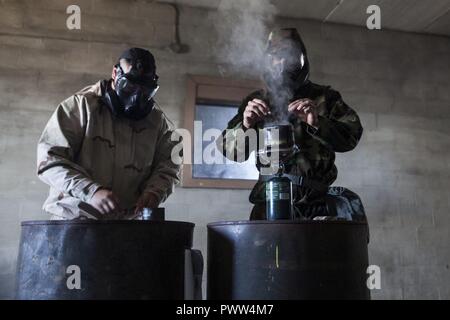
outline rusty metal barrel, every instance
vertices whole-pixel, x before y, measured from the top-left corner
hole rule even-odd
[[[32,221],[22,222],[22,229],[18,259],[16,285],[16,298],[21,299],[183,299],[185,295],[185,268],[186,250],[190,250],[192,246],[194,224],[185,222],[165,221],[105,221],[84,220],[80,221]]]
[[[207,299],[355,299],[370,299],[370,293],[366,285],[368,261],[368,227],[366,223],[343,221],[252,221],[218,222],[208,224],[208,248]]]

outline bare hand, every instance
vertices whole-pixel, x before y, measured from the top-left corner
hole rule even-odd
[[[303,121],[316,128],[318,127],[318,117],[317,106],[313,100],[307,99],[298,99],[289,104],[288,111],[293,113],[299,117]]]
[[[144,192],[140,197],[137,202],[136,205],[135,214],[136,214],[140,213],[143,209],[144,208],[157,208],[159,204],[159,202],[156,196],[152,193],[148,192]]]
[[[120,211],[118,198],[113,194],[113,192],[107,189],[98,189],[88,203],[92,206],[102,214],[104,215],[113,213],[117,213]]]
[[[253,127],[256,123],[260,121],[266,116],[270,114],[270,110],[265,102],[259,99],[254,99],[250,101],[249,101],[244,111],[243,116],[243,126],[247,129]]]

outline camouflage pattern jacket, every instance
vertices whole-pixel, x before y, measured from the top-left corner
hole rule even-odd
[[[299,148],[299,152],[292,158],[286,173],[303,176],[330,187],[337,177],[337,169],[335,165],[335,152],[344,152],[352,150],[358,143],[362,135],[363,130],[358,115],[342,99],[340,94],[328,86],[322,86],[309,82],[295,93],[292,101],[302,98],[308,98],[314,101],[318,107],[319,121],[318,131],[298,118],[292,117],[288,120],[294,127],[296,144]],[[243,130],[243,113],[249,100],[257,98],[267,101],[265,90],[261,90],[252,93],[244,99],[239,108],[238,113],[229,123],[221,138],[217,141],[218,147],[225,155],[229,154],[234,155],[234,161],[238,154],[246,154],[241,157],[247,159],[253,150],[249,146],[237,143],[237,136],[238,130]],[[304,212],[313,207],[315,203],[319,204],[325,200],[323,191],[301,187],[296,187],[294,198],[295,206]],[[255,204],[252,212],[251,219],[263,219],[265,214],[265,183],[260,177],[250,195],[250,202]],[[261,122],[256,125],[256,129],[262,128],[265,124]]]
[[[87,203],[98,189],[102,187],[112,190],[118,198],[123,214],[114,218],[127,219],[132,218],[133,207],[143,191],[151,192],[162,202],[172,191],[173,185],[179,181],[179,166],[171,162],[171,151],[174,143],[170,139],[171,133],[163,113],[155,108],[145,119],[137,121],[114,117],[109,109],[101,100],[101,81],[64,100],[56,109],[46,126],[38,143],[37,158],[37,172],[40,179],[51,187],[49,195],[43,206],[44,211],[52,215],[52,219],[72,219],[80,217],[94,218],[99,217]]]

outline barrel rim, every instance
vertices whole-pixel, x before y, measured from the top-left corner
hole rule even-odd
[[[133,220],[99,220],[87,219],[85,220],[38,220],[22,221],[21,226],[47,225],[110,225],[119,224],[140,225],[151,224],[158,225],[156,224],[177,225],[182,225],[191,227],[195,227],[194,223],[182,221],[175,221],[167,220],[161,221],[157,221]]]
[[[353,221],[342,221],[324,220],[320,221],[314,220],[276,220],[272,221],[266,220],[240,220],[236,221],[223,221],[208,223],[207,226],[209,228],[219,226],[225,226],[248,225],[256,225],[260,224],[267,225],[299,225],[297,224],[304,225],[309,225],[313,224],[318,225],[323,225],[327,224],[332,225],[354,225],[367,226],[368,224],[367,222]]]

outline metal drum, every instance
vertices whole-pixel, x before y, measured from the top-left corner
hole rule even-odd
[[[18,260],[16,286],[16,298],[21,299],[183,299],[185,295],[185,265],[186,249],[190,250],[192,246],[194,224],[185,222],[163,221],[105,221],[84,220],[80,221],[34,221],[22,222],[22,230]]]
[[[364,223],[341,221],[283,221],[245,221],[209,223],[208,228],[208,250],[207,299],[370,299],[370,293],[366,285],[368,261],[368,226]]]

